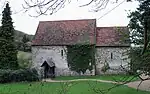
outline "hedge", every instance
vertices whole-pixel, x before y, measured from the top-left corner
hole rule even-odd
[[[34,81],[38,81],[39,80],[37,71],[34,69],[26,69],[12,70],[6,69],[8,70],[0,70],[0,83],[16,82],[20,82],[25,81],[29,82]]]

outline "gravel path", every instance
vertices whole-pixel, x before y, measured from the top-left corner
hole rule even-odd
[[[146,80],[148,81],[143,81],[139,87],[137,86],[139,85],[141,81],[138,81],[130,82],[124,85],[128,85],[126,86],[137,89],[146,91],[150,91],[150,80]],[[119,84],[119,82],[111,81],[104,80],[92,79],[82,79],[68,80],[53,80],[49,79],[45,79],[42,81],[51,82],[69,82],[82,81],[94,81],[108,83]],[[121,82],[120,83],[121,85]]]
[[[150,80],[142,81],[142,83],[140,84],[141,81],[130,82],[130,83],[126,84],[128,87],[135,88],[135,89],[144,90],[144,91],[150,91]],[[140,86],[138,87],[138,85]],[[140,84],[140,85],[139,84]]]

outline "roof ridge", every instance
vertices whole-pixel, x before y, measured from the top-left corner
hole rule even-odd
[[[107,28],[118,27],[128,27],[126,26],[104,26],[100,27],[101,26],[95,28]]]
[[[41,22],[57,22],[70,21],[84,21],[93,20],[97,20],[95,19],[75,19],[73,20],[56,20],[44,21],[38,21]]]

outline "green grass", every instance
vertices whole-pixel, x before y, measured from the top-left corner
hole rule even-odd
[[[94,92],[94,90],[90,88],[98,89],[97,90],[97,91],[100,90],[108,90],[108,88],[110,88],[114,86],[113,84],[94,82],[90,81],[89,82],[81,81],[83,82],[79,81],[81,82],[59,83],[45,83],[47,82],[43,83],[39,82],[29,83],[18,83],[4,84],[0,84],[0,94],[101,94],[100,92],[98,93]],[[114,88],[108,92],[107,93],[108,94],[149,94],[150,92],[142,91],[138,91],[135,89],[129,88],[126,86],[121,86]],[[62,92],[62,87],[66,87],[65,90],[69,92],[59,93]],[[106,93],[106,91],[104,92]]]
[[[81,79],[95,79],[102,80],[115,81],[131,81],[129,80],[134,81],[138,80],[138,78],[133,76],[125,75],[102,75],[100,76],[60,76],[55,78],[55,80],[68,80]]]

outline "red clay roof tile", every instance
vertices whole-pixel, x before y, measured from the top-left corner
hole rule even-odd
[[[42,46],[55,45],[67,45],[84,44],[88,44],[93,45],[91,44],[96,44],[96,46],[129,46],[129,42],[127,43],[126,44],[126,40],[129,39],[128,37],[124,38],[124,35],[129,35],[129,33],[127,27],[96,27],[96,20],[94,19],[89,19],[85,20],[72,20],[54,21],[43,21],[39,23],[35,36],[32,42],[32,45]]]
[[[129,42],[128,38],[129,40],[128,34],[129,36],[129,32],[127,28],[128,27],[97,27],[96,40],[96,46],[129,46]]]
[[[33,41],[32,40],[32,45],[72,45],[80,43],[83,44],[95,44],[95,35],[96,21],[95,19],[92,19],[88,20],[73,20],[57,21],[46,21],[40,22],[38,27],[37,30],[36,34]]]

